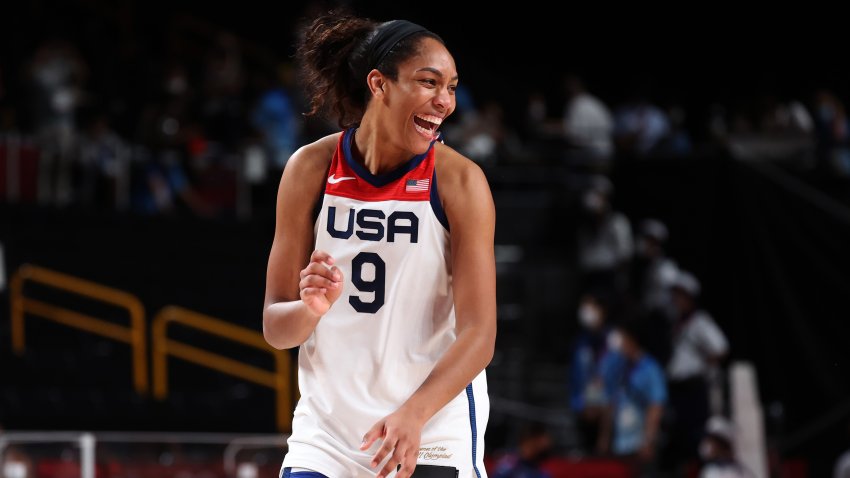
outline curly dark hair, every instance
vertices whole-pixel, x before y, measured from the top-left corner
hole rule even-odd
[[[398,65],[416,54],[422,37],[430,37],[442,41],[436,34],[425,31],[412,35],[396,44],[379,65],[369,66],[367,59],[367,46],[380,23],[372,20],[355,16],[346,10],[333,10],[308,22],[301,32],[297,53],[300,70],[300,80],[306,91],[310,104],[310,110],[305,116],[321,114],[333,117],[342,129],[359,124],[370,98],[370,92],[367,86],[366,77],[372,68],[376,68],[392,80],[397,80]]]

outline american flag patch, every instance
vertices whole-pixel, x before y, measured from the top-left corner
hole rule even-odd
[[[418,179],[420,180],[412,179],[407,179],[405,185],[405,192],[418,192],[427,191],[429,187],[430,179]]]

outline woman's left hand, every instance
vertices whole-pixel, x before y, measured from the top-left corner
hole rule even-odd
[[[397,466],[402,465],[395,478],[410,478],[415,468],[420,446],[422,429],[425,423],[403,408],[402,408],[378,421],[364,437],[361,447],[362,452],[368,449],[380,438],[383,442],[369,464],[374,469],[388,457],[389,458],[379,473],[376,478],[386,478]]]

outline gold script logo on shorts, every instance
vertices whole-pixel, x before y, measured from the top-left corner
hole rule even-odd
[[[419,451],[419,459],[424,460],[434,460],[449,459],[454,455],[448,451],[446,447],[441,446],[437,445],[438,446],[421,447]]]

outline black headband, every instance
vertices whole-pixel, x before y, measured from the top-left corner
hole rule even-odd
[[[367,63],[370,69],[377,68],[387,55],[399,42],[412,35],[418,33],[425,32],[436,37],[436,35],[420,25],[404,20],[392,20],[381,24],[376,28],[374,33],[367,45],[367,54],[366,52]]]

